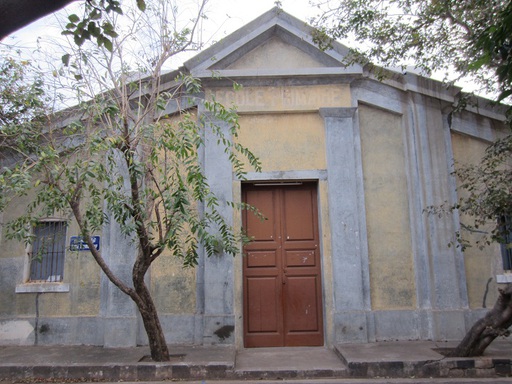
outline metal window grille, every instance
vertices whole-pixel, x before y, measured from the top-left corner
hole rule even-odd
[[[503,263],[503,270],[512,270],[512,217],[508,216],[506,217],[502,217],[500,220],[502,235],[501,251]]]
[[[67,223],[63,221],[48,221],[46,222],[41,222],[35,227],[34,232],[35,239],[32,245],[32,251],[30,255],[30,281],[60,282],[63,278],[65,251],[66,228]]]

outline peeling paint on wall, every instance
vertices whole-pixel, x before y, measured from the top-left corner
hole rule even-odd
[[[0,340],[2,340],[2,344],[25,344],[24,342],[26,341],[34,330],[34,328],[29,321],[18,320],[20,321],[9,321],[0,323]]]

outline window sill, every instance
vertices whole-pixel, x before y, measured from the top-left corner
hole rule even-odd
[[[496,282],[499,284],[503,284],[512,283],[512,273],[504,273],[506,274],[501,274],[496,276]]]
[[[65,283],[47,282],[41,283],[26,283],[17,285],[15,291],[17,293],[39,293],[58,292],[56,293],[63,292],[69,292],[70,288],[69,284]]]

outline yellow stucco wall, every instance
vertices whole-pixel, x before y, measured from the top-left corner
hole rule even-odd
[[[261,160],[263,171],[305,170],[326,169],[325,146],[325,137],[322,118],[316,113],[298,113],[293,114],[243,115],[240,119],[241,130],[240,141],[249,147],[254,154]]]
[[[66,249],[63,282],[70,285],[69,292],[48,292],[39,296],[39,315],[47,317],[86,316],[93,316],[98,314],[99,310],[100,282],[100,270],[89,252],[82,251],[78,252],[69,250],[70,237],[78,235],[79,231],[76,223],[69,214],[57,214],[51,218],[69,221],[66,233]],[[15,293],[14,286],[0,290],[0,316],[17,314],[23,316],[34,316],[36,309],[36,293]],[[30,286],[28,281],[29,259],[26,245],[22,242],[15,240],[7,240],[4,233],[0,240],[0,258],[17,258],[24,271],[16,283],[21,284],[25,283]],[[30,195],[19,198],[7,207],[3,214],[3,221],[7,222],[23,214],[27,206],[34,196]]]
[[[319,227],[321,242],[321,258],[322,278],[324,281],[323,287],[324,291],[323,299],[324,311],[325,334],[328,335],[334,333],[334,298],[333,285],[329,283],[334,281],[332,261],[332,250],[330,221],[328,199],[328,185],[327,181],[319,181],[318,189],[319,201]],[[326,343],[328,344],[332,341],[327,338]]]
[[[236,91],[229,88],[214,88],[207,90],[207,94],[225,105],[234,105],[240,113],[240,122],[241,130],[239,138],[240,142],[251,150],[262,161],[262,172],[292,170],[317,170],[326,168],[325,141],[325,130],[323,120],[317,110],[323,107],[349,107],[351,102],[349,85],[344,84],[332,85],[296,86],[264,86],[246,87]]]
[[[495,275],[501,273],[501,259],[499,245],[494,245],[481,250],[476,246],[468,247],[464,252],[464,256],[467,286],[469,303],[471,308],[481,308],[484,303],[484,296],[486,307],[491,307],[494,303],[497,297],[497,287],[495,279]],[[478,164],[483,156],[488,143],[468,136],[456,133],[452,133],[451,138],[454,158],[456,167],[465,164]],[[474,244],[478,235],[469,233],[465,231],[462,233],[465,238]],[[463,224],[468,218],[461,216],[460,220]],[[489,279],[493,280],[488,284]]]
[[[372,308],[377,309],[411,309],[416,307],[415,284],[411,239],[406,175],[402,125],[400,116],[364,105],[359,105],[359,116],[361,131],[362,155],[369,253]]]
[[[159,313],[164,314],[177,314],[194,313],[195,309],[195,285],[196,281],[195,276],[196,268],[184,268],[181,259],[166,252],[153,263],[151,270],[151,290]]]

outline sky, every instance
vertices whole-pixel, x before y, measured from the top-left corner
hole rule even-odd
[[[202,29],[202,40],[205,48],[240,28],[275,6],[275,0],[209,0],[207,7],[207,15],[208,19],[203,22]],[[4,43],[15,43],[20,46],[33,48],[37,46],[37,41],[44,42],[61,35],[62,27],[58,25],[56,15],[49,15],[16,32],[12,36],[5,39]],[[281,6],[284,11],[306,22],[311,18],[317,15],[318,10],[309,3],[313,0],[280,0]],[[198,52],[178,56],[173,62],[168,64],[167,69],[175,69],[179,67],[188,59]],[[72,8],[77,6],[72,4],[59,13],[66,15],[77,11]],[[180,0],[176,2],[181,6],[197,2],[197,0]],[[473,90],[474,86],[470,83],[461,83],[465,90]],[[122,4],[130,3],[135,5],[135,0],[122,0]],[[443,76],[434,74],[434,78],[441,80]],[[60,62],[61,55],[56,55],[56,62]]]
[[[203,22],[203,40],[206,47],[235,31],[275,6],[275,0],[209,0],[207,7],[207,13],[208,19]],[[57,16],[53,14],[36,21],[23,29],[17,31],[3,41],[6,43],[15,43],[23,47],[35,47],[37,43],[37,39],[43,41],[60,35],[62,28],[57,25]],[[281,0],[281,5],[284,11],[302,20],[306,21],[315,14],[314,8],[309,4],[310,0]],[[75,12],[72,4],[56,14],[64,15]],[[135,3],[135,0],[122,0],[122,4],[130,1]],[[180,6],[185,2],[179,1]],[[195,1],[189,0],[190,4]]]
[[[23,50],[23,59],[29,59],[46,73],[45,81],[62,94],[68,96],[60,97],[60,101],[55,101],[58,109],[68,106],[76,102],[69,88],[70,83],[57,76],[61,62],[62,55],[66,52],[64,47],[55,44],[55,39],[63,39],[61,33],[68,15],[74,13],[81,14],[80,4],[84,1],[78,1],[55,14],[48,15],[17,31],[3,40],[2,43],[13,45]],[[216,42],[245,25],[267,11],[275,7],[275,0],[209,0],[206,7],[206,13],[207,19],[203,21],[201,26],[203,47],[206,48]],[[312,0],[281,0],[281,6],[284,11],[306,22],[315,14],[314,8],[308,3]],[[182,66],[184,62],[198,53],[197,51],[181,54],[168,60],[163,68],[165,70],[174,70]],[[182,9],[191,4],[195,6],[199,0],[174,0]],[[184,21],[196,16],[196,12],[185,10],[179,18]],[[135,0],[121,0],[121,4],[135,6]],[[36,47],[42,47],[41,53],[36,52]]]

